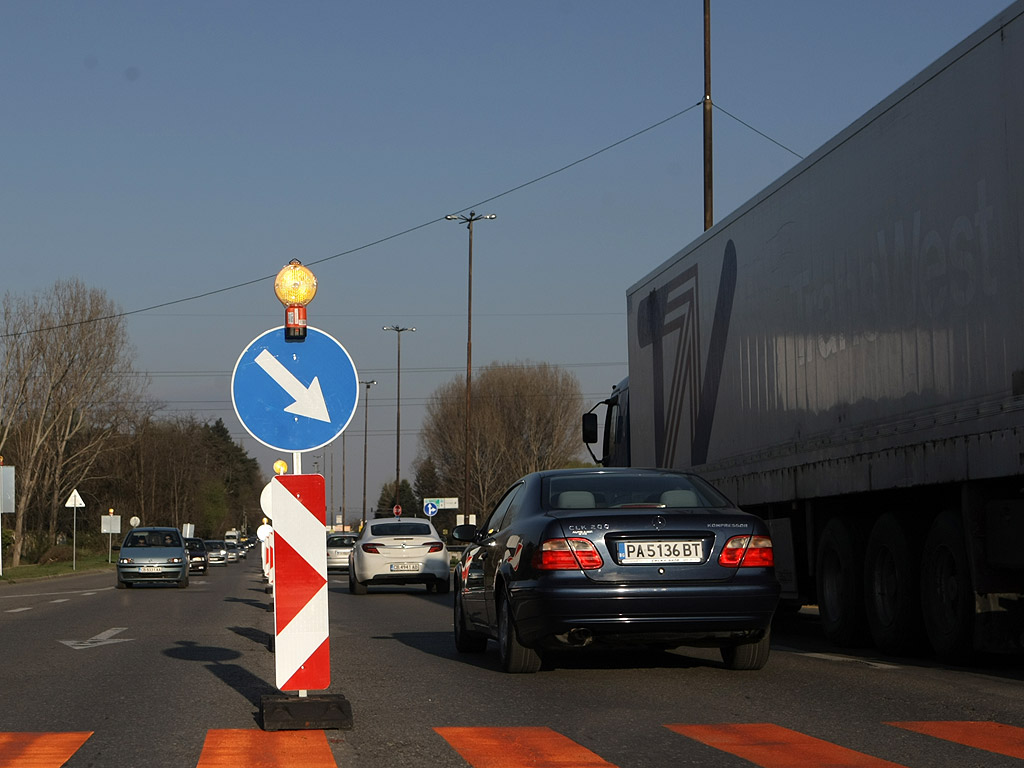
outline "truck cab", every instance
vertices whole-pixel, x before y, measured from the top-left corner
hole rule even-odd
[[[626,467],[631,466],[630,455],[630,440],[628,400],[628,377],[613,387],[612,396],[598,403],[587,413],[583,415],[583,438],[594,461],[604,466],[613,466]],[[601,436],[602,456],[599,460],[590,447],[599,440],[599,418],[595,410],[604,406],[604,428]]]

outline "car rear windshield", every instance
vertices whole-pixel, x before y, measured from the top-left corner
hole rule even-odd
[[[371,534],[377,536],[429,536],[433,535],[430,525],[426,523],[408,522],[387,522],[383,523],[371,523],[370,528]]]
[[[327,539],[327,547],[352,547],[354,543],[354,537],[350,536],[332,536]]]
[[[685,508],[730,507],[729,501],[708,484],[697,477],[685,475],[655,474],[595,473],[546,478],[542,495],[549,509],[579,509],[645,507]]]

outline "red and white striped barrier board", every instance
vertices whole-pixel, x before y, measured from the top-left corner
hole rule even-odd
[[[323,475],[277,475],[271,481],[273,517],[273,549],[276,685],[282,691],[324,690],[330,686],[328,601],[325,532],[326,507]]]

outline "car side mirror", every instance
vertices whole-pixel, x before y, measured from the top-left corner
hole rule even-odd
[[[598,418],[596,413],[585,413],[582,417],[582,428],[583,442],[587,444],[595,444],[598,440]]]
[[[476,540],[478,530],[476,526],[472,524],[463,524],[455,527],[452,531],[452,538],[458,541],[467,542],[472,542]]]

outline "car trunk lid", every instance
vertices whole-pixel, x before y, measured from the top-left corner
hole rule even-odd
[[[734,536],[750,535],[755,532],[756,518],[741,511],[715,508],[675,510],[653,506],[598,510],[551,511],[551,515],[557,519],[562,537],[587,539],[595,545],[603,561],[600,568],[582,570],[592,581],[622,583],[649,582],[728,582],[736,576],[737,568],[719,565],[718,558],[725,543]]]

